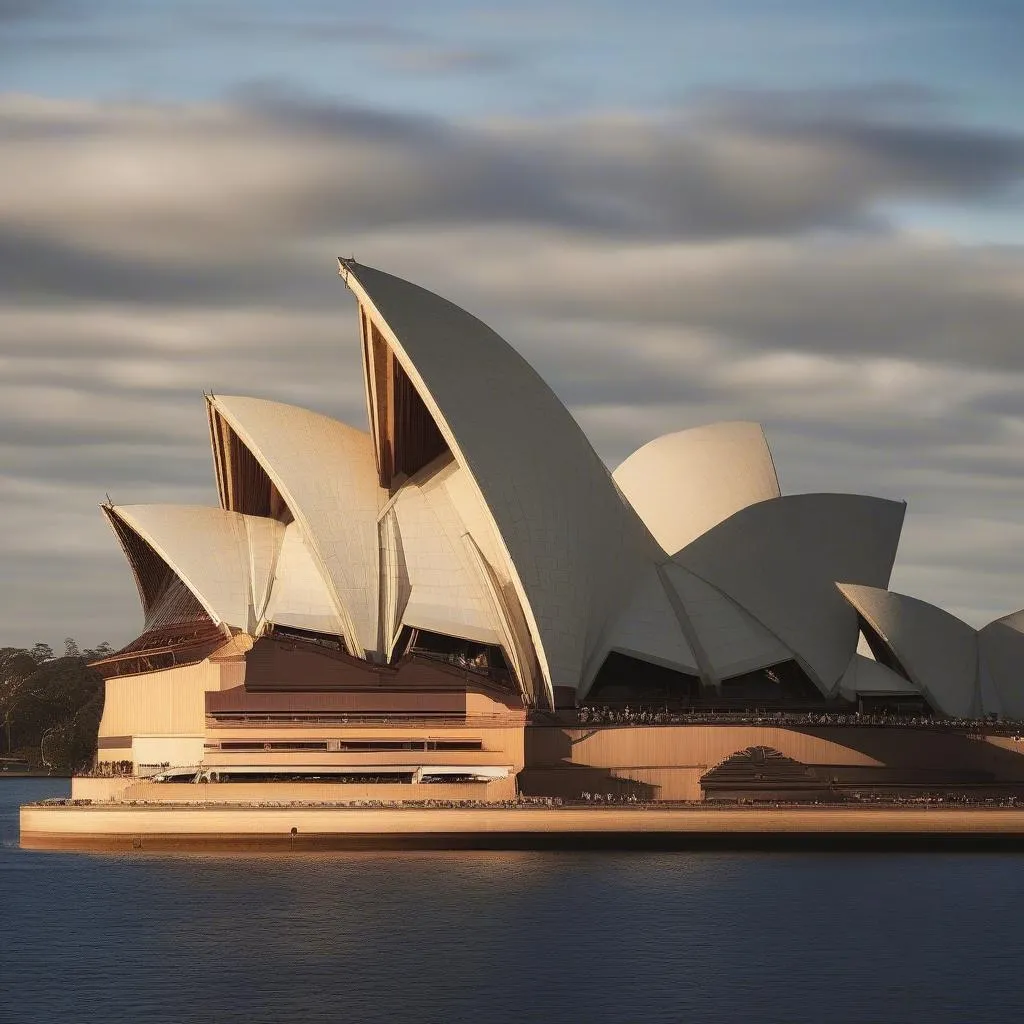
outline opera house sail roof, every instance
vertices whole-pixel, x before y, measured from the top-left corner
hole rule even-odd
[[[367,414],[365,430],[295,406],[248,397],[206,396],[219,507],[136,505],[103,507],[135,574],[145,615],[143,635],[101,665],[109,675],[136,673],[205,657],[221,644],[242,644],[280,631],[331,642],[345,657],[370,666],[396,666],[412,651],[431,652],[505,682],[527,705],[543,709],[576,702],[622,699],[825,702],[910,697],[937,714],[1024,714],[1019,668],[1024,664],[1024,615],[1008,616],[979,631],[929,605],[887,591],[906,509],[902,502],[850,494],[782,494],[769,445],[759,424],[729,421],[654,438],[610,472],[570,413],[528,363],[487,325],[445,299],[394,276],[344,258],[339,272],[356,300]]]

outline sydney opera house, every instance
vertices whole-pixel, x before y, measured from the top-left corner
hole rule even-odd
[[[517,793],[573,796],[594,792],[692,800],[771,779],[776,790],[815,792],[825,787],[983,785],[1024,778],[1012,739],[939,727],[936,723],[1024,718],[1024,611],[976,629],[935,606],[888,590],[904,517],[904,503],[853,494],[782,494],[764,431],[754,422],[720,423],[656,437],[610,472],[566,408],[518,353],[481,321],[436,294],[352,260],[341,260],[339,272],[356,300],[368,422],[359,428],[311,411],[262,399],[210,394],[207,405],[219,507],[107,504],[103,509],[135,575],[145,617],[141,636],[97,665],[107,681],[97,760],[126,763],[168,795],[200,782],[246,798],[267,784],[322,798],[326,787],[357,796],[507,799]]]

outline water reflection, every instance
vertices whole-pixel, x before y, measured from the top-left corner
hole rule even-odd
[[[1024,948],[1018,923],[1024,907],[1024,858],[1012,855],[888,855],[521,853],[343,853],[237,856],[182,854],[69,855],[17,849],[17,803],[57,791],[53,783],[0,781],[0,902],[4,910],[4,982],[13,1002],[0,1007],[0,1018],[23,1022],[97,1019],[109,1022],[412,1021],[854,1021],[1015,1019],[1024,991],[1017,966]]]

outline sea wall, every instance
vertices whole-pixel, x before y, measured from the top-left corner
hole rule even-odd
[[[784,808],[762,809],[551,808],[371,809],[316,807],[284,807],[72,805],[27,805],[21,809],[21,843],[28,848],[99,849],[283,848],[468,847],[509,848],[551,845],[554,840],[585,846],[590,836],[597,846],[602,837],[623,843],[647,836],[774,836],[809,837],[835,836],[992,838],[1004,837],[1024,839],[1024,810],[995,808]]]

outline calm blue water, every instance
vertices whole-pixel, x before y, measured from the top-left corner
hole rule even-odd
[[[219,1022],[543,1022],[938,1022],[1021,1021],[1024,1017],[1024,854],[617,854],[611,853],[307,854],[263,856],[163,855],[71,855],[22,852],[17,846],[17,804],[67,791],[65,782],[0,780],[0,1022]]]

